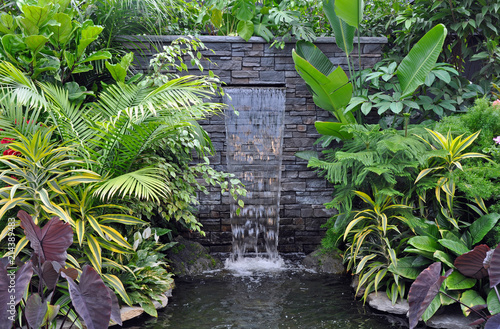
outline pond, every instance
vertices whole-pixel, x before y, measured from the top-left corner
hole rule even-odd
[[[350,278],[332,275],[318,274],[287,261],[285,265],[267,262],[263,264],[260,260],[253,260],[244,264],[233,265],[221,271],[212,272],[200,277],[176,281],[176,287],[167,307],[159,313],[158,319],[143,319],[142,323],[128,324],[127,328],[140,328],[161,329],[165,328],[186,329],[227,328],[246,328],[250,329],[275,328],[291,329],[334,328],[344,329],[363,328],[369,329],[402,328],[407,326],[404,320],[375,314],[364,308],[362,302],[355,300],[350,285]]]

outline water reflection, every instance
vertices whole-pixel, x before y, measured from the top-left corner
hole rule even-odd
[[[346,278],[316,274],[297,269],[285,269],[267,272],[255,270],[248,276],[236,276],[229,271],[214,272],[204,277],[177,282],[177,286],[167,308],[160,313],[158,319],[148,321],[139,327],[157,329],[171,328],[180,329],[233,328],[261,329],[265,328],[292,329],[336,328],[343,329],[352,329],[356,328],[373,329],[391,328],[390,324],[384,319],[367,312],[360,301],[355,301]]]

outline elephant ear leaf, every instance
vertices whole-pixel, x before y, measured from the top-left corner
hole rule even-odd
[[[40,259],[42,263],[46,261],[55,261],[64,266],[67,256],[67,251],[66,251],[73,242],[73,232],[70,224],[64,222],[54,216],[41,230],[34,222],[31,216],[22,210],[17,214],[21,221],[21,226],[24,230],[27,239],[31,242],[31,246]]]
[[[351,26],[337,16],[335,12],[334,5],[335,0],[323,0],[323,10],[331,25],[334,32],[336,44],[348,55],[353,51],[353,42],[356,29],[355,27]]]
[[[34,293],[29,296],[26,303],[25,309],[25,313],[26,319],[31,329],[32,328],[40,328],[46,316],[48,309],[47,302],[43,301],[38,293]]]
[[[484,261],[490,248],[483,244],[477,246],[471,251],[463,254],[455,259],[454,265],[458,270],[459,272],[468,277],[471,277],[477,279],[482,279],[488,276],[488,272],[484,265]]]
[[[494,250],[491,256],[491,258],[489,262],[488,272],[489,274],[490,288],[494,287],[500,283],[500,243]]]
[[[92,329],[107,328],[111,317],[112,307],[112,300],[109,291],[99,275],[92,267],[85,265],[82,270],[79,284],[76,284],[66,273],[61,272],[62,276],[67,279],[71,299],[74,308],[84,321],[87,328]]]
[[[452,270],[447,271],[445,275],[441,277],[441,263],[437,262],[432,264],[427,268],[421,272],[411,286],[408,296],[409,308],[408,316],[409,320],[409,328],[411,329],[415,328],[418,323],[419,319],[437,295],[444,280],[451,274]]]
[[[15,274],[15,291],[14,298],[12,298],[12,294],[9,290],[10,280],[11,282],[10,273],[7,272],[7,267],[9,263],[6,258],[3,258],[0,267],[0,328],[11,328],[11,325],[16,314],[15,307],[21,300],[25,292],[33,274],[32,262],[27,262],[18,268]]]
[[[438,24],[421,38],[413,47],[406,57],[401,62],[397,70],[397,75],[401,89],[402,98],[412,94],[420,85],[424,83],[427,76],[434,66],[442,49],[445,38],[447,34],[447,30],[444,25]]]

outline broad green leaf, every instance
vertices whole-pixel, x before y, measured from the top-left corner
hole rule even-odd
[[[249,20],[245,21],[241,21],[240,20],[237,26],[237,31],[238,35],[246,41],[248,41],[252,36],[254,32],[254,24],[250,21]]]
[[[88,46],[91,43],[96,40],[101,32],[102,32],[103,28],[102,26],[88,26],[81,30],[81,37],[78,44],[77,51],[77,57],[80,58],[84,51]]]
[[[42,35],[33,35],[25,38],[25,43],[29,49],[30,49],[34,56],[43,48],[48,41],[49,39],[46,37]]]
[[[223,18],[223,16],[222,11],[216,8],[214,10],[213,8],[211,15],[210,20],[214,27],[219,28],[222,26]]]
[[[447,279],[446,277],[445,284],[448,290],[460,290],[469,289],[473,287],[476,283],[478,281],[475,279],[466,277],[458,271],[453,271]]]
[[[233,10],[234,13],[237,19],[241,21],[249,21],[253,18],[254,14],[254,11],[256,7],[252,0],[238,0],[235,4]]]
[[[454,264],[452,263],[454,262],[451,256],[448,254],[440,250],[436,250],[433,255],[437,260],[439,260],[451,268],[455,268]]]
[[[297,51],[293,50],[292,55],[296,69],[299,74],[305,81],[312,93],[315,104],[324,109],[333,113],[339,122],[346,123],[354,123],[356,122],[351,112],[343,114],[343,109],[348,105],[352,95],[352,87],[346,74],[340,67],[336,68],[330,61],[316,46],[309,42],[303,41],[297,42]]]
[[[416,236],[409,239],[408,243],[416,248],[433,253],[437,250],[442,250],[442,248],[440,244],[434,239],[430,237],[426,236]]]
[[[363,19],[364,1],[362,0],[335,0],[334,6],[336,15],[348,24],[358,29],[360,23]]]
[[[489,293],[488,292],[487,300],[488,310],[492,316],[493,315],[499,313],[500,313],[500,302],[498,297],[495,291],[495,289],[491,289]]]
[[[3,12],[1,13],[0,14],[0,33],[3,34],[9,34],[13,33],[17,26],[17,23],[13,16],[7,13]]]
[[[111,64],[107,61],[106,60],[105,65],[106,67],[112,76],[115,81],[120,82],[124,82],[127,74],[127,70],[125,68],[124,69],[120,63],[115,64]]]
[[[334,32],[336,44],[348,55],[352,52],[353,48],[353,42],[356,28],[347,24],[347,23],[339,18],[336,14],[334,8],[334,4],[335,0],[323,0],[323,10],[331,25]]]
[[[317,130],[319,134],[323,135],[332,136],[336,137],[342,140],[347,140],[352,138],[353,137],[352,133],[346,132],[348,131],[341,130],[345,125],[344,123],[336,122],[328,122],[316,121],[315,124],[316,130]]]
[[[401,89],[402,98],[412,94],[425,80],[427,75],[433,68],[442,49],[444,41],[447,34],[447,29],[441,24],[439,24],[425,34],[410,51],[406,57],[402,61],[397,70],[397,75]]]
[[[410,256],[411,257],[406,257],[398,259],[396,267],[392,262],[388,268],[391,272],[402,276],[406,278],[411,280],[415,280],[420,273],[421,269],[417,267],[413,266],[413,261],[414,261],[416,257]]]
[[[440,293],[438,293],[427,308],[425,312],[422,315],[422,319],[425,321],[429,320],[436,312],[440,307],[441,305],[441,300],[439,294]]]
[[[254,34],[263,38],[268,42],[269,42],[274,38],[274,34],[269,30],[267,25],[262,23],[254,23]]]
[[[50,18],[50,6],[46,6],[40,7],[41,6],[36,6],[22,5],[22,11],[25,16],[18,20],[24,31],[25,35],[30,36],[28,35],[33,35],[38,34],[39,28],[43,26]]]
[[[497,213],[491,213],[482,216],[474,221],[469,227],[469,231],[473,239],[473,245],[479,243],[484,237],[496,224],[500,218],[500,215]]]
[[[26,44],[25,44],[23,39],[21,39],[18,35],[8,34],[3,36],[1,40],[2,44],[4,50],[8,56],[12,56],[13,58],[17,57],[17,54],[26,50],[27,48]],[[17,62],[17,58],[15,61]]]
[[[102,51],[102,50],[94,52],[88,56],[83,60],[78,63],[84,63],[92,61],[102,60],[107,59],[111,59],[112,57],[111,53],[108,51]]]
[[[458,256],[459,256],[470,251],[467,247],[463,242],[459,242],[447,239],[441,239],[437,241],[443,246],[450,250]]]
[[[49,30],[53,33],[50,38],[56,41],[57,44],[63,44],[67,43],[70,38],[73,31],[73,26],[71,18],[69,15],[60,12],[55,14],[52,19],[56,20],[59,24],[55,26],[53,25],[49,26]]]
[[[456,303],[456,300],[458,300],[460,296],[460,291],[453,291],[447,290],[443,287],[445,286],[441,284],[440,291],[444,292],[448,295],[456,299],[453,299],[441,293],[437,294],[440,296],[441,304],[442,305],[444,306],[449,305]]]
[[[460,302],[468,306],[469,307],[473,307],[473,306],[486,304],[485,300],[479,295],[479,293],[474,290],[466,290],[468,291],[463,292],[460,299]],[[461,305],[462,311],[465,316],[468,316],[470,311],[468,308],[463,305]]]

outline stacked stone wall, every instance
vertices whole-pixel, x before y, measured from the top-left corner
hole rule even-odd
[[[204,55],[215,64],[204,62],[206,68],[210,68],[217,75],[229,86],[262,86],[286,88],[286,100],[281,189],[279,241],[278,248],[280,252],[300,252],[309,253],[319,246],[325,230],[322,226],[335,212],[323,206],[331,199],[333,187],[311,169],[307,167],[307,162],[295,156],[296,151],[319,150],[318,145],[313,145],[319,136],[314,127],[315,121],[328,120],[332,118],[328,112],[315,106],[304,82],[295,70],[292,54],[295,43],[286,43],[284,49],[271,48],[262,38],[253,37],[247,42],[238,37],[201,36],[201,41],[215,52],[205,51]],[[199,194],[198,218],[203,225],[205,236],[184,231],[184,236],[197,241],[210,248],[210,252],[227,252],[231,250],[232,237],[229,210],[229,195],[221,195],[220,190],[209,186],[209,194]],[[215,169],[226,171],[226,145],[224,115],[219,115],[200,122],[209,134],[216,151],[210,160]],[[176,38],[175,36],[158,36],[149,38],[153,45],[130,43],[130,48],[138,50],[137,62],[139,70],[147,71],[149,60],[156,51]],[[387,42],[387,38],[360,38],[361,48],[361,68],[371,67],[380,60],[382,47]],[[318,38],[315,43],[330,59],[334,64],[342,66],[347,71],[347,60],[345,54],[335,43],[335,38]],[[358,63],[358,47],[356,39],[352,56],[356,70]],[[196,69],[191,67],[189,74],[197,74]]]

